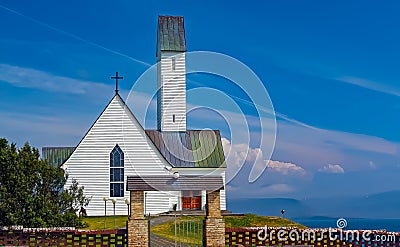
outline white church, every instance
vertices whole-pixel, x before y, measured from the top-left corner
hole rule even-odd
[[[104,215],[106,203],[108,216],[113,214],[113,199],[115,203],[116,215],[124,215],[128,213],[126,204],[129,200],[129,191],[126,190],[127,176],[174,176],[178,180],[180,175],[214,175],[221,176],[224,182],[226,166],[220,134],[219,130],[187,130],[186,125],[186,63],[185,58],[186,42],[183,17],[169,16],[158,16],[157,51],[158,72],[157,119],[157,130],[145,130],[125,103],[119,94],[117,88],[113,97],[76,147],[43,147],[41,156],[52,165],[61,166],[69,175],[65,188],[69,187],[74,179],[78,180],[80,186],[84,186],[84,194],[92,198],[86,209],[89,216],[99,216]],[[206,191],[193,191],[182,189],[182,191],[151,191],[145,192],[145,213],[154,214],[171,211],[176,204],[176,210],[205,210]],[[220,202],[222,211],[226,209],[226,203],[225,190],[221,190],[221,197]]]

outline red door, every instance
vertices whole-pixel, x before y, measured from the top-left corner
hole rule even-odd
[[[182,200],[182,209],[185,210],[200,210],[201,208],[201,191],[183,191]]]
[[[201,196],[194,196],[196,197],[192,197],[191,200],[191,209],[194,210],[200,210],[201,208]]]
[[[191,198],[189,197],[182,197],[182,206],[183,210],[190,210],[191,208]]]

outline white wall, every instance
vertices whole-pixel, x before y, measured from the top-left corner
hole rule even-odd
[[[125,163],[124,170],[125,179],[124,183],[126,187],[126,177],[134,175],[162,175],[171,176],[164,168],[167,163],[149,139],[140,125],[130,112],[126,108],[119,96],[115,96],[110,103],[88,132],[69,159],[64,163],[63,167],[70,176],[64,188],[70,187],[73,178],[77,180],[81,186],[85,186],[84,193],[92,198],[90,204],[86,209],[89,216],[100,215],[104,215],[104,197],[110,198],[109,188],[110,182],[110,153],[117,143],[124,153]],[[146,211],[152,214],[169,211],[174,203],[178,203],[178,210],[181,209],[181,192],[153,192],[147,192],[146,203]],[[125,203],[125,199],[129,198],[129,191],[124,191],[124,197],[116,197],[116,215],[123,215],[127,214],[127,206]],[[177,169],[181,175],[204,175],[210,173],[210,169],[192,168]],[[113,215],[113,205],[110,199],[107,203],[107,215]],[[226,209],[225,192],[221,190],[221,208]],[[225,177],[225,169],[217,169],[213,174],[218,174]],[[202,205],[204,208],[205,200],[204,199]]]
[[[89,131],[71,156],[62,167],[69,173],[69,178],[65,187],[69,187],[73,178],[77,179],[80,185],[85,187],[84,191],[86,195],[93,197],[87,209],[88,215],[104,215],[104,204],[103,197],[110,197],[109,189],[110,175],[110,153],[117,143],[124,152],[125,164],[125,187],[126,185],[126,176],[133,175],[168,175],[164,168],[167,163],[148,138],[141,126],[125,107],[119,96],[115,96],[111,102]],[[167,194],[163,194],[151,193],[155,197],[148,202],[148,207],[154,213],[159,212],[168,211],[169,207],[168,203],[169,199]],[[116,215],[127,214],[127,207],[124,202],[126,198],[129,198],[129,192],[125,191],[124,197],[116,197]],[[113,214],[112,205],[112,201],[107,201],[107,214]]]
[[[157,58],[158,64],[158,87],[160,90],[158,96],[158,128],[163,131],[186,131],[186,69],[185,52],[160,52],[160,57]],[[172,67],[172,60],[175,59],[175,71]],[[175,122],[173,122],[173,115],[175,115]]]

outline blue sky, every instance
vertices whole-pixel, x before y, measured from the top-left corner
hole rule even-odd
[[[256,144],[250,144],[251,151],[265,153],[260,160],[249,156],[242,171],[228,186],[229,197],[326,197],[340,195],[365,195],[400,189],[397,179],[400,174],[400,92],[398,66],[400,35],[398,28],[400,21],[398,11],[400,4],[395,1],[387,1],[383,4],[376,1],[258,1],[238,3],[229,1],[204,1],[186,4],[176,1],[115,1],[0,1],[0,20],[2,30],[0,37],[0,135],[21,146],[26,140],[35,146],[75,146],[106,105],[113,95],[114,82],[108,78],[118,70],[124,78],[120,85],[124,98],[137,79],[149,66],[155,63],[157,15],[184,15],[188,51],[213,51],[229,55],[243,62],[257,74],[268,91],[277,114],[277,141],[268,170],[254,184],[247,181],[251,162],[263,167],[269,158],[265,150],[258,150]],[[220,128],[226,140],[225,147],[239,154],[242,146],[229,143],[229,132],[220,120],[214,121],[211,113],[207,119],[202,114],[191,113],[188,118],[190,127]],[[246,98],[245,94],[233,86],[207,76],[193,75],[193,81],[199,80],[206,86],[216,88],[237,97]],[[250,120],[254,116],[254,108],[239,101],[239,105]],[[255,126],[250,128],[252,137],[259,135],[259,129]],[[193,82],[188,81],[188,89],[197,87]],[[195,104],[196,98],[188,98],[189,103]],[[131,108],[142,107],[139,102]]]

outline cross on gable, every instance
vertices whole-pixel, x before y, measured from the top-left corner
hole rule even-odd
[[[123,79],[123,77],[118,75],[118,72],[116,72],[116,75],[111,77],[111,79],[115,79],[116,81],[116,87],[115,92],[117,95],[119,90],[118,89],[118,81],[119,79]]]

